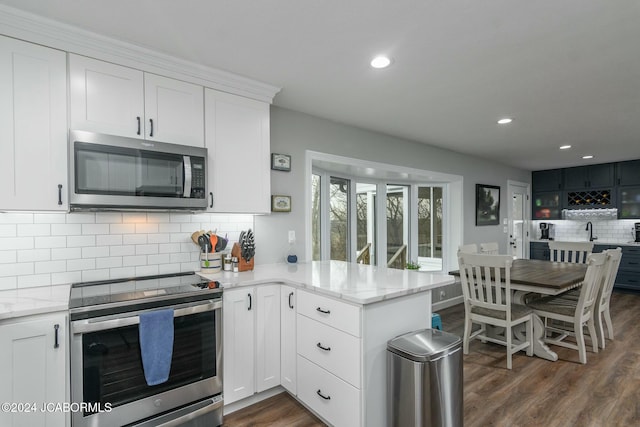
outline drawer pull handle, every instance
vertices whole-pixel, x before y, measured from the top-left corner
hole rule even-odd
[[[629,262],[626,264],[633,265],[638,265],[638,262]]]
[[[292,309],[294,309],[294,307],[292,303],[292,298],[294,294],[294,292],[291,292],[288,297],[289,308]]]
[[[331,351],[331,347],[326,347],[322,346],[321,342],[317,343],[317,347],[322,350],[327,351]]]
[[[318,389],[317,392],[318,395],[322,398],[326,400],[330,400],[331,398],[332,397],[323,395],[320,389]]]
[[[59,348],[59,324],[55,324],[54,327],[54,348]]]
[[[330,314],[330,310],[324,310],[320,307],[317,307],[316,310],[321,313],[326,314]]]

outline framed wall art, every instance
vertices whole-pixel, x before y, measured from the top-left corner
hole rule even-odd
[[[271,170],[285,171],[289,172],[291,169],[291,156],[284,154],[272,153],[271,158]]]
[[[495,225],[499,225],[500,205],[500,187],[496,186],[481,184],[476,184],[476,226]]]
[[[271,212],[291,212],[291,196],[279,195],[271,195]]]

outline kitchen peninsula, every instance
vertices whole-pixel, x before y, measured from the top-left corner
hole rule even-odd
[[[244,406],[242,400],[254,402],[261,398],[260,393],[281,385],[305,405],[330,424],[338,426],[386,426],[386,341],[405,332],[431,327],[431,289],[453,283],[453,277],[443,274],[400,270],[336,261],[319,261],[310,263],[258,265],[254,271],[238,273],[224,272],[200,275],[211,280],[219,281],[224,289],[224,387],[225,405],[234,404],[233,409]]]

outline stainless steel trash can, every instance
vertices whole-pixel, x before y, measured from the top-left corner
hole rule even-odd
[[[463,425],[463,388],[462,341],[460,337],[449,333],[433,329],[426,329],[401,335],[387,342],[387,361],[388,425],[400,427],[413,426],[445,426],[457,427]]]

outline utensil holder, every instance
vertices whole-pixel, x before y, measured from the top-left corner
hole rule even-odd
[[[221,271],[222,267],[222,254],[214,252],[212,253],[200,253],[200,264],[202,273],[216,273]]]
[[[238,258],[238,272],[247,271],[252,271],[254,268],[254,263],[255,257],[250,260],[251,261],[246,261],[241,255],[242,252],[239,243],[234,243],[231,253],[232,256]]]

